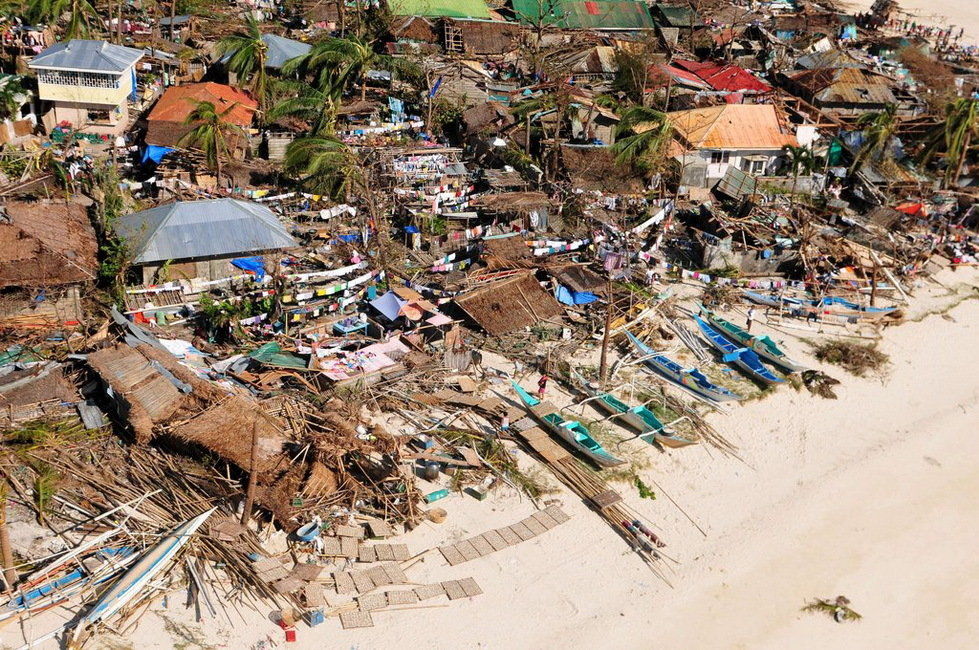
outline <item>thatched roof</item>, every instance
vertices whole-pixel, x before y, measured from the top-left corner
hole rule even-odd
[[[120,417],[131,424],[138,442],[146,443],[155,435],[158,427],[194,413],[225,397],[226,393],[216,386],[199,378],[167,352],[143,344],[135,348],[123,344],[118,344],[87,355],[87,362],[113,390],[120,408]],[[182,392],[187,387],[191,388],[189,392]],[[177,382],[184,385],[178,388]]]
[[[216,453],[222,458],[248,471],[251,466],[252,432],[258,432],[258,452],[256,456],[258,470],[264,474],[275,469],[283,463],[283,447],[286,441],[281,423],[259,409],[257,404],[239,396],[232,396],[198,416],[171,429],[169,434],[179,439],[196,444]]]
[[[564,311],[560,304],[538,284],[533,272],[529,271],[512,278],[490,284],[463,296],[456,297],[456,304],[462,309],[481,327],[491,335],[498,336],[562,315]]]
[[[2,206],[6,217],[0,217],[0,287],[45,287],[89,281],[96,277],[98,266],[97,256],[98,246],[95,234],[84,207],[73,203],[32,203],[13,201]]]

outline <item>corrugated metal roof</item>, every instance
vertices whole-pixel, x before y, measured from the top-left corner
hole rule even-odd
[[[402,16],[435,16],[465,18],[479,18],[490,19],[491,15],[489,8],[483,0],[389,0],[388,5],[393,15]]]
[[[784,145],[797,145],[796,136],[782,133],[779,119],[774,106],[765,104],[727,104],[720,106],[668,113],[669,118],[677,132],[690,147],[697,149],[781,149]]]
[[[289,249],[298,245],[272,211],[259,204],[233,199],[225,198],[195,201],[176,202],[125,216],[118,220],[115,231],[127,241],[135,265],[166,261],[230,256],[259,251]]]
[[[552,0],[543,4],[538,0],[511,0],[519,21],[525,24],[531,24],[539,21],[545,11],[543,22],[559,28],[600,30],[654,29],[655,25],[645,4],[634,0]]]
[[[862,68],[822,68],[799,73],[791,77],[792,81],[811,95],[813,101],[822,102],[865,104],[894,104],[899,103],[890,87],[892,81],[887,77]]]
[[[29,66],[34,69],[74,70],[81,71],[123,73],[143,57],[144,51],[111,44],[105,41],[74,39],[65,43],[59,43],[44,50],[31,61]]]
[[[266,68],[280,69],[288,60],[307,54],[312,49],[312,45],[273,34],[263,34],[262,39],[268,47],[266,55]]]
[[[183,123],[195,109],[198,102],[209,102],[214,104],[216,110],[220,113],[230,110],[223,120],[244,127],[251,126],[258,103],[246,94],[229,86],[212,82],[196,83],[168,87],[147,118],[149,122],[165,121]]]

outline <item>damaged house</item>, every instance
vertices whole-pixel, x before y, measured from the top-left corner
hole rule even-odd
[[[563,315],[564,310],[554,297],[543,289],[535,278],[533,271],[528,270],[510,278],[488,284],[455,299],[455,304],[486,332],[493,336],[500,336]]]
[[[711,187],[725,175],[732,166],[751,175],[763,175],[771,173],[781,165],[784,157],[783,146],[797,146],[796,136],[789,131],[789,125],[775,106],[767,104],[723,104],[725,105],[668,113],[669,118],[674,128],[676,141],[680,150],[673,156],[682,166],[682,185],[703,188]]]
[[[25,325],[76,325],[84,318],[81,303],[82,288],[96,279],[98,272],[98,242],[85,208],[75,203],[31,203],[20,201],[10,201],[3,205],[0,214],[0,295],[3,301],[0,305],[0,318],[6,326]]]
[[[896,106],[898,117],[912,117],[924,111],[924,103],[886,75],[856,67],[839,68],[819,68],[791,74],[785,78],[785,85],[788,90],[830,115],[842,119],[855,118],[865,113],[880,111],[890,104]]]
[[[215,280],[241,273],[231,262],[238,257],[289,250],[298,246],[274,213],[261,204],[226,198],[194,201],[179,201],[124,216],[116,223],[116,232],[125,240],[132,263],[141,282],[145,284],[172,278]]]

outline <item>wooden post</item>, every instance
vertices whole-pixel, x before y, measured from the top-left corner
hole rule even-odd
[[[241,525],[247,525],[250,518],[255,496],[257,477],[258,434],[257,421],[252,428],[252,443],[249,474],[249,478],[246,493],[241,520]]]
[[[875,257],[873,260],[873,264],[871,280],[870,306],[876,306],[877,283],[877,279],[878,265]]]
[[[600,361],[600,380],[604,390],[607,378],[607,359],[610,336],[610,329],[612,318],[612,281],[610,272],[608,277],[607,286],[607,302],[605,318],[605,323]]]
[[[6,592],[11,592],[17,582],[17,574],[14,568],[14,561],[6,518],[7,510],[7,485],[3,484],[0,488],[0,561],[3,567],[4,588]]]

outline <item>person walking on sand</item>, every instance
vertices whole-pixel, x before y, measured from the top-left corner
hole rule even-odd
[[[754,307],[749,307],[746,316],[746,331],[750,332],[751,330],[752,324],[755,317],[755,311]]]
[[[538,382],[538,398],[543,400],[546,390],[546,386],[549,379],[546,374],[542,374]]]

